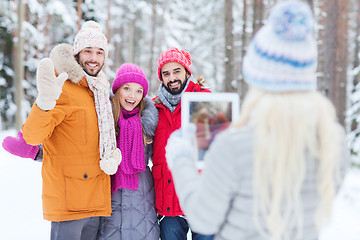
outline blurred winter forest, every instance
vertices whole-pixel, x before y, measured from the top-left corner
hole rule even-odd
[[[237,92],[242,99],[247,90],[242,77],[241,63],[251,38],[266,21],[270,8],[278,1],[274,0],[16,0],[0,0],[0,130],[20,127],[28,114],[37,94],[35,75],[38,62],[42,57],[47,57],[51,49],[57,44],[63,42],[72,44],[76,33],[86,20],[95,20],[101,24],[110,44],[110,54],[106,64],[105,71],[111,82],[118,67],[125,62],[132,62],[140,66],[145,72],[150,83],[150,95],[156,95],[159,84],[157,76],[157,61],[161,52],[172,46],[189,51],[192,57],[192,69],[194,77],[203,76],[212,91],[223,92]],[[336,107],[340,123],[346,127],[353,156],[356,160],[360,150],[359,126],[360,118],[359,52],[360,44],[360,0],[303,0],[311,5],[317,22],[315,32],[318,42],[319,55],[318,68],[318,88],[329,97]]]

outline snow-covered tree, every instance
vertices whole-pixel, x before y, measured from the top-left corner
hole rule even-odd
[[[24,63],[25,73],[24,90],[25,114],[27,114],[37,94],[35,83],[36,66],[41,58],[48,56],[49,52],[57,43],[64,42],[72,44],[79,27],[87,20],[94,20],[100,23],[110,43],[109,57],[106,63],[105,71],[111,82],[118,67],[125,62],[133,62],[143,69],[150,83],[150,95],[156,95],[159,83],[157,75],[157,61],[162,51],[174,46],[188,51],[193,59],[191,67],[194,77],[203,76],[212,91],[224,91],[226,79],[232,78],[231,87],[243,97],[247,89],[242,79],[241,64],[250,39],[261,25],[265,23],[270,9],[278,0],[245,0],[239,1],[175,0],[171,1],[161,0],[24,0],[26,13],[24,25],[25,47],[25,59]],[[347,122],[351,127],[352,152],[356,153],[360,151],[359,129],[360,97],[359,74],[359,42],[360,8],[358,0],[345,0],[340,2],[333,0],[302,0],[309,3],[313,9],[316,20],[316,34],[319,49],[318,88],[330,97],[341,114],[349,106],[347,113]],[[14,62],[17,26],[16,1],[2,0],[0,4],[0,114],[3,129],[12,127],[16,108],[14,101]],[[227,76],[226,64],[229,57],[234,59],[232,75]],[[228,9],[226,12],[226,3],[232,3],[231,17]],[[338,37],[331,35],[336,28]],[[336,83],[332,85],[331,79],[335,79]],[[342,98],[336,98],[340,93]],[[226,34],[232,38],[225,38]],[[340,58],[335,61],[334,56]],[[345,27],[349,24],[349,30]],[[226,50],[232,50],[227,54]],[[347,48],[345,42],[349,43]]]
[[[14,103],[14,93],[13,80],[15,76],[14,69],[14,65],[13,56],[12,52],[14,48],[13,33],[16,26],[16,15],[14,9],[16,8],[16,4],[12,1],[1,1],[0,4],[0,119],[2,128],[9,128],[10,123],[14,122],[14,118],[16,110],[16,107]]]

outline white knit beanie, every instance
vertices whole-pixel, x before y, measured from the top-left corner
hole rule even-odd
[[[279,2],[272,10],[267,23],[260,29],[251,42],[243,63],[243,73],[245,81],[249,84],[262,89],[275,92],[316,90],[317,45],[313,36],[314,20],[311,9],[307,4],[297,0],[287,1]]]
[[[76,36],[75,39],[73,47],[73,54],[76,55],[82,50],[85,48],[90,47],[97,47],[102,49],[105,51],[105,55],[107,58],[108,54],[108,44],[107,39],[103,33],[102,34],[102,29],[101,27],[97,22],[93,21],[88,21],[86,22],[85,22],[81,29]]]

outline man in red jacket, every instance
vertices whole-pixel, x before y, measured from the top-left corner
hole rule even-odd
[[[191,71],[189,67],[191,64],[191,57],[188,52],[172,47],[161,54],[158,63],[158,76],[161,83],[159,90],[158,95],[154,100],[159,113],[159,120],[153,142],[153,166],[152,170],[154,179],[156,199],[156,209],[159,216],[160,224],[160,234],[162,240],[168,240],[185,239],[189,228],[186,218],[180,207],[178,199],[175,190],[171,173],[168,168],[165,156],[165,147],[170,134],[181,127],[181,97],[183,92],[211,92],[200,85],[192,81],[191,76]],[[213,236],[208,236],[199,234],[192,232],[192,239],[201,240],[206,239],[213,239]]]

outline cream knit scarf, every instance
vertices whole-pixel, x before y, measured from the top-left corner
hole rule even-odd
[[[121,161],[121,154],[120,150],[116,147],[116,141],[114,123],[112,109],[110,101],[109,94],[110,85],[104,73],[101,71],[97,77],[93,77],[86,74],[87,82],[91,91],[93,92],[95,100],[95,107],[98,118],[99,134],[100,165],[100,167],[106,174],[110,175],[115,174]]]

